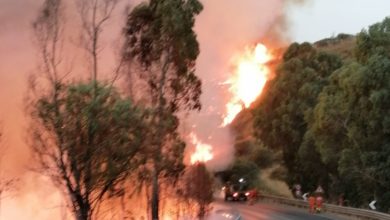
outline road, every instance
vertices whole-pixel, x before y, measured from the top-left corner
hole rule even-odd
[[[226,202],[219,200],[213,204],[214,210],[221,209],[232,209],[236,210],[241,213],[244,220],[345,220],[345,219],[329,214],[325,213],[319,214],[309,214],[306,210],[302,209],[285,206],[273,204],[262,203],[258,203],[250,207],[247,203],[241,202]]]

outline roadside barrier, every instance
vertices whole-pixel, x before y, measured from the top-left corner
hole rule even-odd
[[[324,203],[323,206],[323,211],[336,214],[350,217],[354,219],[375,220],[390,220],[390,214],[382,213],[381,212],[362,209],[348,207],[329,204]],[[269,195],[261,195],[260,200],[275,203],[291,206],[308,209],[308,204],[306,201],[281,197]]]

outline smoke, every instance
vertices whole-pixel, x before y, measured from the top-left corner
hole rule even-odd
[[[201,141],[213,145],[214,159],[208,163],[208,167],[214,170],[220,170],[231,164],[234,154],[233,144],[234,139],[234,135],[228,127],[221,127],[225,106],[230,97],[227,86],[223,84],[225,83],[231,74],[231,62],[233,57],[242,51],[247,46],[258,42],[262,42],[275,48],[281,47],[287,45],[290,41],[288,33],[288,18],[286,13],[287,7],[293,4],[302,4],[304,0],[246,0],[239,3],[235,0],[203,0],[204,9],[197,19],[195,28],[200,45],[200,55],[197,61],[197,74],[202,80],[202,85],[203,93],[201,99],[203,108],[200,113],[191,114],[186,121],[186,128],[195,133]],[[194,152],[193,146],[188,148],[188,152]]]
[[[24,173],[23,178],[23,186],[19,186],[17,191],[15,191],[15,195],[10,195],[13,196],[2,201],[0,219],[33,219],[31,220],[40,219],[44,220],[55,219],[70,219],[71,216],[65,203],[62,199],[63,197],[61,193],[54,187],[49,179],[42,176],[43,175],[32,173]]]

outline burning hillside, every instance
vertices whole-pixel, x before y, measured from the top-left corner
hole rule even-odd
[[[223,122],[223,126],[225,126],[232,122],[236,115],[245,108],[249,107],[261,93],[265,84],[269,77],[269,69],[266,64],[272,59],[272,56],[265,45],[259,43],[253,48],[247,48],[242,55],[238,56],[234,62],[235,70],[232,76],[226,83],[230,85],[230,91],[232,95],[229,102],[226,105],[226,113]]]
[[[273,69],[274,62],[277,58],[265,44],[259,43],[252,46],[247,46],[242,52],[235,55],[232,59],[231,65],[233,70],[232,74],[226,82],[221,85],[228,85],[228,93],[230,97],[224,105],[225,107],[225,112],[222,119],[222,128],[225,127],[229,129],[230,125],[237,115],[245,109],[249,108],[251,105],[261,94],[267,81],[271,78]],[[193,131],[190,135],[190,141],[195,149],[191,154],[191,164],[198,162],[208,162],[214,158],[213,151],[217,150],[213,148],[213,144],[206,144],[199,140],[199,139]],[[208,139],[213,139],[210,135]]]

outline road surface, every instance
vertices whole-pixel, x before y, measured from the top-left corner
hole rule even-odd
[[[268,203],[258,203],[251,206],[244,202],[226,202],[222,200],[218,200],[217,202],[213,203],[213,210],[222,209],[232,209],[236,210],[241,213],[243,220],[345,220],[345,218],[341,218],[327,213],[317,214],[309,214],[307,210],[291,207],[280,205]]]

